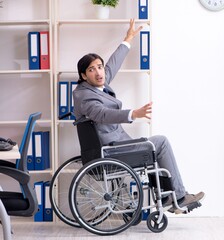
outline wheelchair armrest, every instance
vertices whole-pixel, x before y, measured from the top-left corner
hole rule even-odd
[[[19,182],[19,183],[24,184],[28,183],[30,179],[30,175],[27,173],[17,169],[9,167],[4,166],[0,166],[0,173],[4,174],[13,178]]]
[[[5,160],[1,160],[0,158],[0,167],[3,166],[14,168],[16,168],[16,164]]]
[[[59,120],[62,120],[67,117],[71,116],[75,116],[73,112],[68,112],[68,113],[58,116]]]
[[[149,139],[145,138],[141,137],[143,138],[133,139],[122,141],[116,141],[109,143],[109,146],[117,146],[121,145],[132,144],[144,142],[149,141],[147,140]]]

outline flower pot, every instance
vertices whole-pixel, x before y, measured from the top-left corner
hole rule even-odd
[[[110,12],[110,8],[107,6],[103,6],[100,5],[96,6],[96,18],[101,19],[108,19],[109,17]]]

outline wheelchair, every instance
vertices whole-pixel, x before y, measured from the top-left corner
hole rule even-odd
[[[135,139],[126,141],[117,142],[113,142],[106,146],[102,146],[95,127],[95,123],[88,119],[82,119],[73,123],[77,128],[78,136],[81,149],[81,155],[70,159],[62,164],[55,173],[52,179],[50,187],[50,200],[55,214],[65,223],[74,227],[82,227],[92,233],[100,235],[112,235],[117,234],[142,221],[144,215],[148,228],[153,232],[158,233],[164,231],[169,223],[162,204],[162,198],[171,195],[173,199],[173,205],[183,212],[189,212],[187,207],[179,208],[171,180],[171,175],[167,169],[159,168],[156,158],[156,150],[154,144],[146,138]],[[69,173],[66,176],[67,185],[59,188],[59,184],[64,172]],[[59,202],[61,193],[67,201]],[[144,199],[148,199],[147,204],[143,203]]]

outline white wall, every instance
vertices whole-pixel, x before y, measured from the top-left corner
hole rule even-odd
[[[170,1],[158,0],[153,0],[152,5],[152,82],[154,108],[152,129],[154,134],[164,134],[169,138],[172,144],[183,178],[186,187],[189,192],[195,193],[201,190],[205,191],[206,197],[203,203],[203,207],[193,212],[188,216],[224,216],[224,207],[222,203],[224,196],[223,188],[224,178],[224,109],[223,105],[224,101],[224,31],[223,27],[224,19],[224,10],[219,12],[211,12],[203,8],[200,4],[198,0],[174,0]]]
[[[224,10],[220,12],[210,12],[204,9],[200,4],[198,0],[173,0],[169,1],[161,0],[151,0],[152,8],[152,35],[152,89],[154,106],[152,128],[154,134],[164,134],[170,139],[182,174],[185,185],[189,192],[196,192],[203,190],[207,194],[202,207],[188,216],[224,216],[224,207],[221,202],[224,197],[223,187],[224,179],[223,168],[224,170],[224,143],[223,139],[224,131],[224,107],[223,109],[224,96],[222,92],[224,88],[224,31],[223,27],[224,19]],[[122,34],[120,39],[117,38],[113,39],[106,33],[103,39],[106,43],[102,51],[116,45],[124,38]],[[67,63],[65,68],[74,67],[76,58],[88,51],[88,47],[93,47],[88,45],[84,52],[81,49],[78,55],[75,50],[72,57]],[[123,30],[127,26],[114,26],[114,32],[116,33]],[[76,39],[76,31],[73,38],[68,37],[63,39],[67,41]],[[110,53],[106,51],[103,57],[107,58]],[[5,10],[7,10],[7,3],[10,1],[5,1]],[[130,57],[134,53],[135,45],[133,48]],[[131,57],[126,61],[128,66]],[[118,76],[117,80],[122,77],[122,73]],[[115,82],[117,86],[119,95],[119,85]],[[126,1],[127,5],[131,1]],[[128,103],[124,101],[124,106]],[[66,154],[66,158],[71,157]],[[75,2],[70,0],[71,4]],[[35,7],[33,13],[35,16]],[[4,15],[0,19],[4,19]],[[94,43],[98,45],[98,41]],[[120,3],[124,4],[123,0]]]

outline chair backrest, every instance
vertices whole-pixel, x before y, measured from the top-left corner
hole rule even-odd
[[[83,165],[88,162],[94,159],[100,158],[101,156],[101,149],[102,145],[99,138],[97,131],[95,127],[95,123],[93,121],[89,120],[89,121],[82,122],[78,124],[77,123],[77,128],[78,136],[80,144],[81,152],[81,156]]]
[[[28,120],[24,133],[20,146],[19,150],[21,155],[21,158],[17,160],[16,167],[18,169],[25,172],[28,172],[27,167],[27,158],[28,148],[30,141],[31,136],[32,138],[32,133],[35,126],[37,120],[41,118],[41,112],[37,112],[32,114],[31,114],[28,119]],[[18,216],[31,216],[36,212],[38,208],[38,204],[36,194],[34,190],[33,186],[31,186],[30,181],[28,183],[24,184],[20,183],[21,190],[24,198],[28,200],[29,206],[26,210],[18,210],[17,212],[16,208],[12,213],[11,211],[11,215]]]
[[[21,155],[21,158],[17,160],[16,166],[17,164],[16,168],[23,171],[27,171],[27,156],[30,139],[37,120],[41,118],[41,112],[38,112],[31,114],[28,119],[28,120],[24,133],[20,146],[19,150]]]

